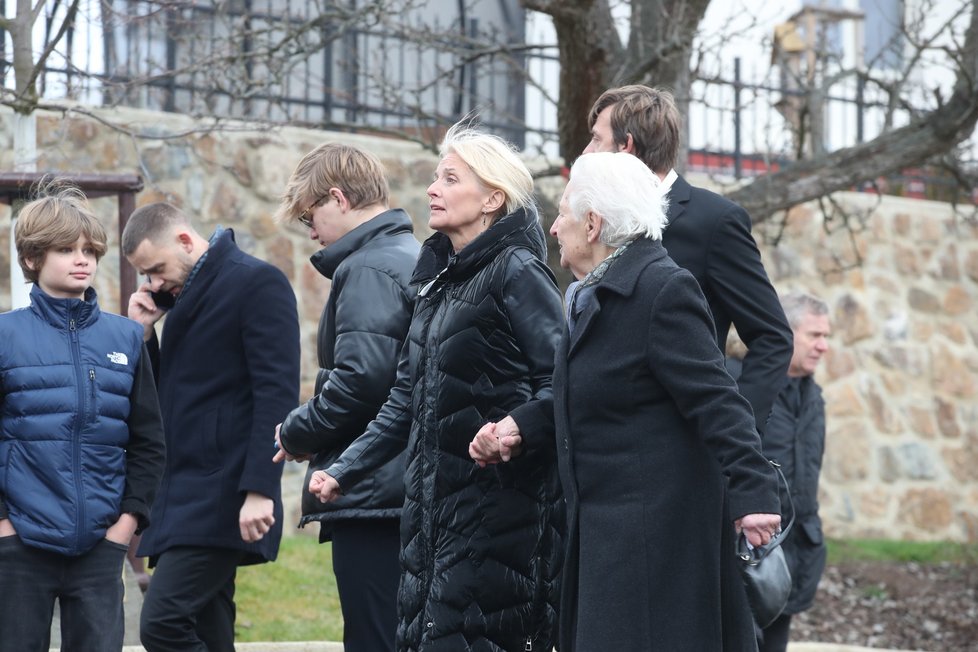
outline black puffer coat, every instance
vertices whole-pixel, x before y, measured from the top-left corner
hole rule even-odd
[[[468,456],[468,445],[483,424],[534,407],[538,401],[550,399],[555,347],[563,328],[560,295],[545,261],[545,241],[535,213],[519,210],[499,220],[455,256],[447,236],[437,234],[424,243],[413,279],[420,291],[392,395],[368,429],[327,471],[345,491],[407,445],[406,500],[402,517],[402,577],[398,600],[398,650],[443,652],[551,650],[553,638],[562,517],[553,449],[530,452],[505,464],[480,469]]]
[[[361,435],[387,397],[396,375],[397,359],[410,323],[415,293],[407,287],[421,246],[413,235],[412,219],[401,209],[392,209],[379,214],[312,256],[311,261],[319,272],[333,283],[319,323],[318,336],[319,373],[314,397],[291,412],[281,426],[280,435],[283,448],[293,454],[316,454],[302,486],[308,486],[310,472],[330,466],[350,443]],[[404,500],[403,479],[405,465],[403,454],[387,463],[340,500],[325,504],[303,490],[301,526],[312,521],[321,521],[320,541],[332,540],[332,523],[342,519],[399,518]]]

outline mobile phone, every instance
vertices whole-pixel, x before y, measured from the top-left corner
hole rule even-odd
[[[172,308],[175,303],[175,297],[168,292],[152,292],[151,297],[156,305],[161,310],[166,311]]]

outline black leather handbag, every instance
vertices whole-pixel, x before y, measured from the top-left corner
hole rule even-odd
[[[790,520],[768,544],[758,547],[750,547],[743,532],[737,539],[736,551],[749,603],[757,625],[762,628],[767,627],[781,614],[787,604],[792,588],[792,580],[781,545],[790,532],[795,520],[793,504],[787,482],[778,463],[770,461],[785,487],[791,514]]]

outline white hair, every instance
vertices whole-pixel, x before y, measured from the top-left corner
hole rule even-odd
[[[661,181],[639,158],[624,152],[602,152],[581,155],[572,166],[569,178],[573,185],[569,199],[569,207],[575,219],[583,220],[589,210],[600,216],[603,223],[599,239],[605,245],[617,248],[632,240],[642,237],[659,240],[668,221],[666,214],[668,201],[661,189]]]
[[[793,291],[781,297],[780,301],[791,329],[796,329],[807,314],[818,316],[830,314],[827,303],[817,296],[801,291]]]

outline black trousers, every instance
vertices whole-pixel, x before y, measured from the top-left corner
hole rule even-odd
[[[124,632],[122,567],[128,547],[103,539],[93,549],[78,557],[70,557],[24,545],[17,535],[0,538],[0,652],[48,652],[55,600],[60,603],[62,649],[71,652],[117,652],[122,648]]]
[[[791,615],[782,614],[767,627],[762,630],[762,638],[759,642],[759,652],[785,652],[789,639]]]
[[[195,547],[178,547],[168,550],[159,556],[142,608],[140,627],[140,641],[148,652],[234,652],[234,626],[236,611],[234,602],[235,578],[242,553],[230,549]]]
[[[399,519],[362,519],[338,521],[332,525],[332,557],[334,574],[336,578],[344,621],[344,652],[394,652],[397,621],[396,611],[397,593],[400,575],[399,554],[400,548]]]

